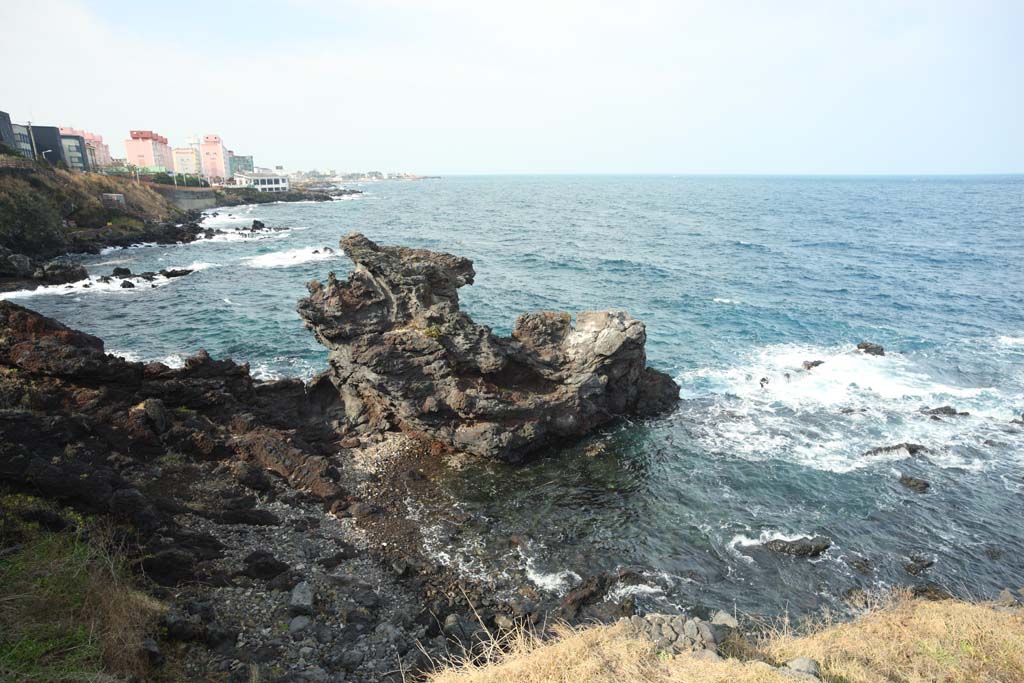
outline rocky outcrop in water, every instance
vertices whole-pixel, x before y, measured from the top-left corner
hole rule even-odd
[[[868,355],[881,356],[885,355],[884,347],[876,343],[865,341],[863,341],[857,344],[857,349]]]
[[[33,289],[39,286],[68,283],[84,279],[88,276],[84,267],[58,259],[46,262],[38,262],[27,256],[0,246],[0,291],[7,291],[19,289]]]
[[[326,283],[310,282],[309,297],[299,301],[298,310],[306,325],[331,352],[329,378],[343,398],[348,427],[359,434],[397,429],[424,437],[444,448],[514,461],[546,444],[585,434],[621,416],[647,416],[670,409],[678,399],[678,387],[668,375],[646,367],[644,324],[621,311],[586,311],[576,314],[575,324],[568,313],[542,312],[520,315],[510,338],[500,338],[459,310],[458,288],[473,283],[475,273],[470,259],[426,250],[380,246],[359,233],[344,237],[339,244],[356,266],[347,281],[338,281],[331,272]]]

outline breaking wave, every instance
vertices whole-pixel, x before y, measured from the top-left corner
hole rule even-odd
[[[305,247],[268,253],[243,259],[242,263],[253,268],[287,268],[302,264],[335,259],[339,257],[339,253],[334,250],[328,250],[324,247]]]

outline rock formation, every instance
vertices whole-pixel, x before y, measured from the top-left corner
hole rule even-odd
[[[356,266],[346,282],[338,281],[332,272],[324,285],[315,280],[308,285],[310,296],[298,302],[299,315],[330,352],[328,377],[339,392],[345,408],[347,427],[358,434],[399,429],[458,451],[516,461],[544,445],[586,433],[621,416],[648,416],[668,409],[678,400],[678,387],[668,375],[646,367],[644,324],[621,311],[586,311],[576,314],[575,326],[569,313],[538,312],[520,315],[510,338],[500,338],[459,310],[458,288],[473,283],[475,274],[471,260],[453,255],[401,247],[381,247],[359,233],[344,237],[339,244]]]

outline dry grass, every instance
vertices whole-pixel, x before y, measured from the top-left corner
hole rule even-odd
[[[9,536],[0,559],[0,680],[12,683],[107,682],[122,681],[145,674],[147,664],[141,650],[141,642],[151,630],[161,608],[157,601],[133,589],[120,554],[100,529],[90,527],[88,541],[83,531],[60,533],[21,528],[13,546]]]
[[[952,600],[932,602],[895,595],[852,622],[805,627],[801,636],[785,628],[768,635],[755,651],[763,658],[782,663],[804,655],[820,661],[824,680],[836,683],[1024,683],[1024,611],[1010,611],[987,604],[975,604]],[[627,627],[617,625],[574,629],[562,628],[555,638],[544,643],[522,632],[509,637],[473,661],[455,662],[429,679],[431,683],[790,683],[793,679],[764,662],[733,659],[707,661],[687,655],[670,656],[656,652],[650,642],[636,638]]]
[[[1024,680],[1024,611],[1006,610],[987,604],[950,600],[936,601],[914,600],[898,594],[887,604],[871,611],[852,622],[818,629],[806,636],[779,634],[762,647],[768,655],[780,660],[809,656],[819,661],[826,675],[846,683],[871,683],[891,681],[902,683],[981,682],[1016,683]]]
[[[732,660],[711,663],[688,656],[659,656],[651,642],[637,637],[626,626],[614,625],[575,629],[558,626],[555,639],[543,642],[524,632],[518,632],[476,659],[457,662],[429,679],[429,683],[720,683],[738,682],[749,683],[793,683],[791,679],[765,664]]]

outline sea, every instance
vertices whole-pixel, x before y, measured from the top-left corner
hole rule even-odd
[[[906,177],[491,176],[363,183],[363,194],[331,202],[274,203],[208,211],[203,223],[226,233],[194,244],[123,248],[78,259],[97,277],[120,265],[138,272],[174,267],[196,272],[127,289],[95,282],[3,296],[105,339],[109,353],[176,366],[199,349],[249,363],[256,378],[310,377],[326,367],[326,355],[294,312],[309,280],[346,275],[351,265],[338,247],[339,236],[358,230],[377,242],[452,252],[474,260],[477,282],[460,291],[463,310],[504,336],[519,313],[537,310],[625,309],[646,323],[648,362],[678,380],[682,399],[673,413],[650,421],[622,421],[576,444],[546,452],[521,467],[475,461],[443,475],[443,495],[408,503],[410,517],[421,522],[428,552],[477,580],[522,580],[554,598],[597,571],[627,570],[610,597],[633,597],[642,611],[698,612],[717,608],[771,616],[842,610],[857,592],[935,585],[959,596],[981,598],[1024,587],[1024,238],[1024,176]],[[818,558],[796,558],[769,551],[767,541],[824,535],[832,546]],[[864,355],[855,346],[864,339],[885,346],[885,356]],[[902,474],[929,481],[925,494],[900,485]],[[278,230],[249,237],[245,232],[255,218]],[[913,455],[905,448],[868,452],[905,442],[927,447]],[[925,410],[951,405],[960,415],[928,415]],[[925,568],[914,576],[904,568],[915,561]],[[824,361],[808,372],[804,361]]]

